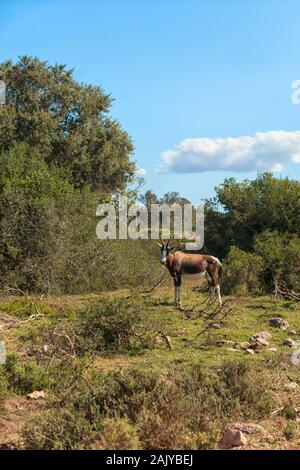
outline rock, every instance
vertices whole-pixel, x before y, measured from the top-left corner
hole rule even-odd
[[[269,345],[268,341],[261,339],[262,340],[258,340],[253,343],[250,344],[249,349],[253,349],[254,351],[258,351],[264,348],[265,347],[269,346]]]
[[[299,385],[295,382],[288,382],[290,383],[286,383],[284,386],[285,390],[286,389],[292,390],[299,389]]]
[[[246,350],[250,348],[250,343],[248,342],[241,342],[243,343],[239,343],[238,346],[240,349],[245,350]]]
[[[213,323],[212,326],[212,328],[216,329],[220,329],[221,327],[222,326],[218,323]]]
[[[250,350],[257,351],[261,351],[259,350],[263,349],[263,345],[258,342],[254,342],[256,343],[251,343],[248,349]]]
[[[234,426],[234,430],[239,431],[245,434],[256,434],[261,433],[259,434],[265,433],[265,431],[260,425],[253,423],[235,423]]]
[[[251,341],[267,341],[271,339],[272,338],[272,334],[267,331],[261,331],[261,332],[254,334],[251,337]]]
[[[252,335],[251,338],[252,343],[250,344],[249,349],[254,349],[252,350],[258,351],[265,347],[269,346],[269,344],[268,339],[269,341],[272,337],[271,333],[270,333],[267,331],[262,331],[258,333]]]
[[[238,351],[236,350],[238,349],[234,348],[228,347],[230,348],[226,348],[227,351],[236,352]]]
[[[262,345],[264,347],[265,347],[269,346],[269,342],[267,340],[263,339],[258,339],[257,342],[258,343]]]
[[[291,336],[296,336],[297,334],[297,332],[293,330],[292,330],[288,332],[288,335]]]
[[[285,320],[279,317],[274,317],[269,320],[270,327],[271,326],[277,328],[283,329],[287,329],[289,327],[289,323]]]
[[[247,445],[247,439],[245,435],[239,430],[232,429],[232,430],[227,431],[221,439],[218,444],[219,448],[224,449],[230,448],[231,447],[235,447]]]
[[[9,443],[1,443],[0,446],[0,450],[18,450],[18,447],[13,443],[7,442]]]
[[[255,354],[254,350],[249,348],[250,349],[246,349],[245,351],[247,354],[254,355]]]
[[[269,347],[271,348],[267,348],[268,351],[273,352],[277,352],[277,348],[273,347]]]
[[[291,339],[291,338],[287,338],[283,341],[283,345],[285,345],[291,347],[294,345],[294,340]]]
[[[31,393],[27,394],[27,398],[36,400],[39,399],[45,399],[45,392],[43,391],[34,391]]]
[[[262,339],[258,339],[253,343],[251,343],[255,345],[257,349],[263,349],[261,348],[269,346],[269,342],[267,340],[260,338]],[[252,347],[252,346],[253,345],[249,346]],[[255,350],[255,347],[254,348]]]

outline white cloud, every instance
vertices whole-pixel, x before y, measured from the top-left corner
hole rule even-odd
[[[300,131],[280,131],[257,132],[254,136],[247,136],[220,138],[196,138],[184,139],[172,150],[168,150],[162,153],[163,164],[158,167],[157,171],[161,173],[167,172],[184,173],[192,173],[221,170],[239,172],[246,172],[258,170],[279,172],[283,170],[284,164],[289,162],[300,163]]]
[[[143,168],[137,168],[135,172],[136,176],[140,177],[144,177],[146,174],[146,170]]]

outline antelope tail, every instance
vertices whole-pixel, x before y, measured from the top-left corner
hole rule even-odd
[[[218,275],[219,279],[221,279],[223,271],[222,265],[220,261],[218,260],[220,259],[217,259],[218,263]]]

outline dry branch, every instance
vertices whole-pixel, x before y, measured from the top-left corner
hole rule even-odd
[[[165,272],[161,277],[152,287],[147,290],[143,291],[138,291],[132,290],[133,294],[148,294],[155,290],[163,281],[165,278],[166,280],[167,273]]]
[[[274,281],[275,287],[273,292],[273,296],[275,300],[282,299],[298,301],[300,301],[300,293],[296,293],[291,289],[288,288],[287,284],[283,281],[276,281],[278,280]]]
[[[165,342],[170,350],[174,349],[173,348],[172,343],[171,345],[170,338],[162,331],[159,332]]]

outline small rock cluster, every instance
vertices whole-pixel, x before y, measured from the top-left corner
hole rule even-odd
[[[288,327],[289,329],[289,323],[285,320],[279,317],[274,317],[269,320],[269,322],[270,326],[284,330],[286,330]]]
[[[225,432],[225,433],[218,443],[218,447],[221,449],[227,449],[233,447],[247,446],[248,442],[246,435],[258,434],[265,435],[266,433],[264,429],[260,425],[253,423],[237,423],[232,426],[232,428]]]
[[[269,332],[265,331],[260,332],[252,335],[249,342],[243,342],[236,344],[236,348],[243,350],[248,354],[252,355],[264,348],[269,346],[269,341],[272,337],[272,336]]]
[[[276,352],[278,348],[272,347],[271,348],[269,342],[272,338],[272,334],[267,331],[262,331],[252,335],[249,340],[239,343],[234,341],[222,339],[223,340],[218,340],[217,345],[220,346],[227,346],[227,349],[231,351],[242,350],[246,353],[252,355],[258,352],[264,348],[271,352]],[[279,317],[272,317],[269,322],[271,326],[284,330],[290,327],[289,326],[288,322]],[[294,347],[295,341],[290,337],[283,340],[283,345],[290,347]],[[288,336],[296,336],[297,332],[293,330],[288,332]]]

